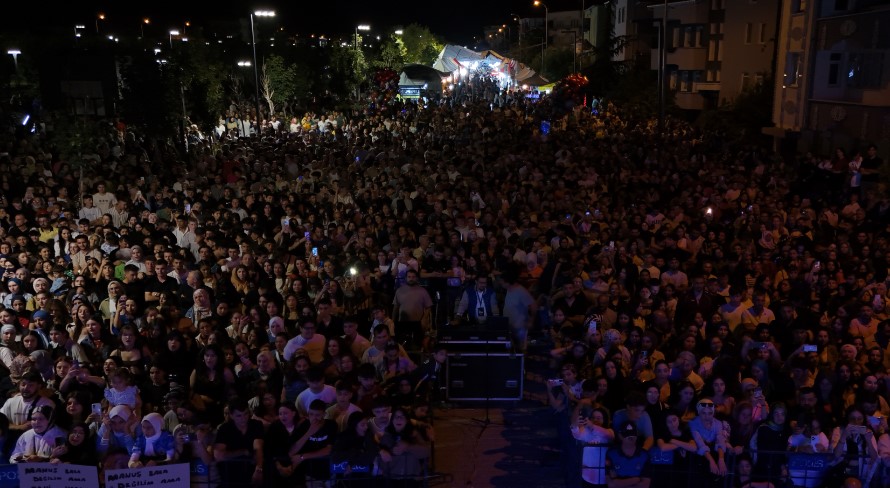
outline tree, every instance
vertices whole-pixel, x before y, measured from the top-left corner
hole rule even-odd
[[[261,92],[269,107],[270,114],[275,114],[275,105],[287,106],[298,92],[298,83],[300,79],[297,74],[295,66],[285,62],[283,58],[277,55],[270,55],[263,62],[261,74],[260,86]]]
[[[355,91],[365,79],[367,74],[368,66],[363,53],[361,49],[357,49],[352,45],[346,46],[334,46],[331,51],[330,62],[331,72],[331,87],[334,92],[344,95],[357,92]],[[357,37],[357,44],[361,46],[361,37]]]
[[[551,81],[557,81],[572,73],[571,68],[574,58],[570,47],[548,46],[545,53],[544,71],[541,75]],[[540,52],[531,59],[531,66],[534,70],[541,66]]]
[[[444,45],[427,27],[416,24],[411,24],[404,28],[401,38],[405,49],[405,62],[408,63],[431,65],[441,51]]]
[[[390,68],[397,71],[405,65],[406,49],[403,41],[400,36],[392,35],[384,40],[380,48],[377,59],[372,61],[371,65],[378,68]]]

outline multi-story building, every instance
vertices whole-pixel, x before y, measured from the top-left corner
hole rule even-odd
[[[731,101],[744,90],[767,79],[773,71],[775,50],[777,8],[779,0],[681,0],[650,5],[653,23],[657,29],[651,53],[651,68],[658,71],[661,63],[661,41],[665,44],[664,74],[670,90],[674,93],[677,105],[684,109],[700,109],[715,108],[722,103]],[[661,25],[666,25],[664,38],[661,37]]]
[[[779,138],[788,137],[799,148],[829,155],[834,147],[858,148],[874,142],[886,156],[890,140],[890,27],[890,4],[885,0],[783,0],[778,47],[778,74],[776,78],[773,117],[774,127],[763,131]]]

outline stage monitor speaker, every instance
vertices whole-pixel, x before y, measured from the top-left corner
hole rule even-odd
[[[523,375],[524,354],[493,353],[489,354],[475,353],[449,353],[446,372],[447,390],[448,399],[452,401],[507,400],[522,400],[524,373]]]

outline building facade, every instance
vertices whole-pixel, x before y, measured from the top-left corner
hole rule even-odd
[[[665,44],[665,78],[678,106],[690,110],[712,109],[731,101],[743,91],[769,78],[774,71],[776,48],[777,17],[779,0],[686,0],[651,5],[653,24],[656,28],[656,39],[652,45],[651,68],[658,71],[661,64],[661,41]],[[665,25],[665,37],[661,37],[661,25]]]
[[[779,75],[776,80],[773,113],[774,127],[763,131],[779,138],[789,137],[799,150],[812,150],[820,154],[830,154],[834,148],[861,149],[872,143],[878,144],[880,152],[886,156],[890,145],[890,4],[885,0],[783,0],[778,56]]]

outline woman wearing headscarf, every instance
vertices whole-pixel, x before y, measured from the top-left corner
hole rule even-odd
[[[55,372],[52,355],[48,350],[37,350],[30,353],[31,360],[36,371],[40,373],[45,382],[49,382],[54,379]]]
[[[760,425],[755,432],[750,442],[750,447],[756,457],[754,474],[756,480],[769,481],[778,481],[782,474],[782,467],[786,458],[785,453],[791,433],[790,427],[787,421],[787,409],[783,403],[776,403],[771,407],[769,419]]]
[[[131,456],[128,466],[132,468],[162,464],[172,461],[174,456],[174,439],[170,433],[162,430],[163,424],[163,418],[160,414],[152,412],[144,417],[141,424],[141,432],[138,436],[134,445],[131,450]]]
[[[30,418],[31,428],[22,434],[17,441],[10,458],[10,463],[35,462],[46,462],[50,459],[53,448],[56,444],[58,438],[64,440],[67,434],[54,424],[54,408],[48,405],[36,407],[31,413]]]
[[[11,324],[4,324],[0,330],[0,360],[7,369],[11,367],[16,356],[21,353],[22,349],[20,345],[16,340],[17,332],[15,325]]]
[[[124,451],[129,454],[132,450],[135,443],[135,437],[133,434],[133,429],[134,425],[130,421],[132,413],[129,407],[125,405],[117,405],[111,409],[103,419],[97,434],[97,451],[101,457],[113,451]]]

